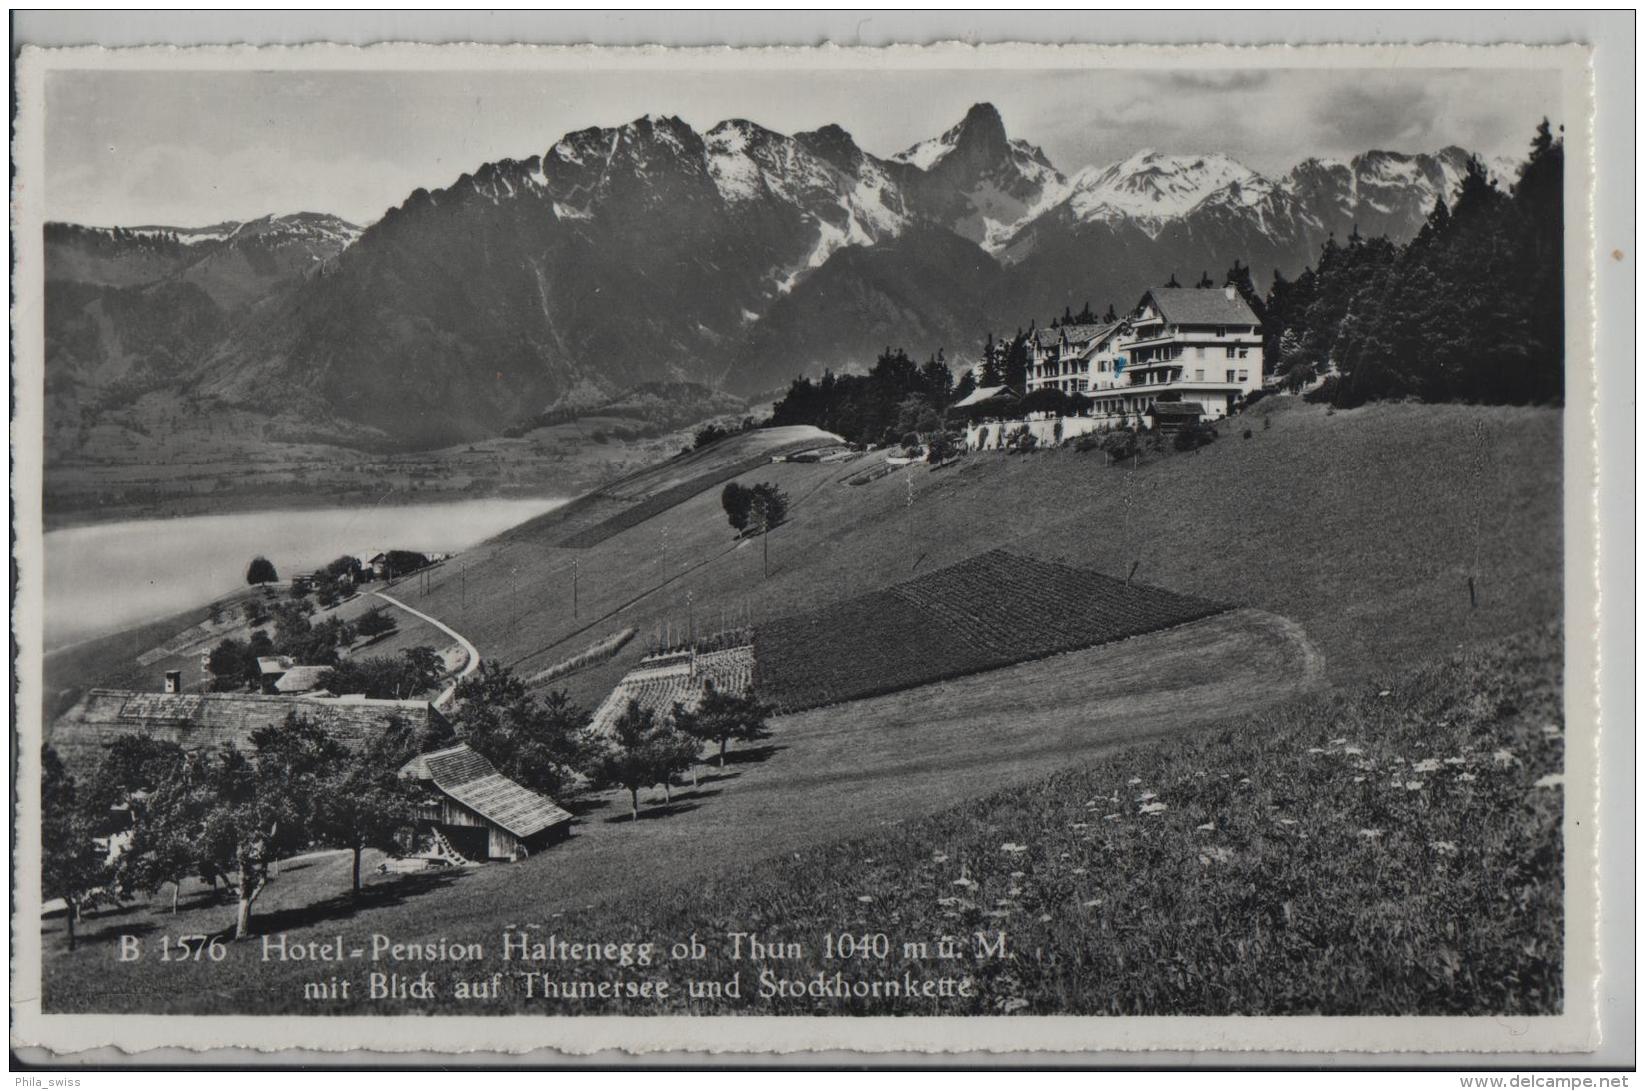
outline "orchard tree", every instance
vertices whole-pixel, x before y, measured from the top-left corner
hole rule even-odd
[[[344,747],[317,725],[292,712],[282,726],[262,729],[252,734],[253,754],[244,754],[230,744],[221,749],[206,776],[213,803],[202,819],[201,846],[217,871],[235,874],[237,908],[234,929],[235,940],[250,934],[253,903],[266,886],[273,864],[310,844],[315,816],[335,768],[348,759]]]
[[[204,821],[214,805],[209,755],[181,755],[149,791],[133,829],[131,841],[116,863],[121,886],[125,890],[155,893],[168,884],[172,887],[171,912],[176,914],[182,881],[195,874],[216,882],[220,871],[202,850]]]
[[[671,749],[670,732],[658,724],[655,712],[631,698],[626,708],[616,719],[611,733],[593,767],[595,781],[628,790],[630,797],[632,820],[637,821],[639,815],[638,790],[661,782],[668,774],[663,770],[680,759]]]
[[[94,842],[98,829],[94,808],[85,805],[75,778],[66,771],[54,750],[47,746],[42,753],[41,796],[41,876],[42,894],[46,899],[61,898],[64,902],[70,950],[76,946],[76,927],[83,903],[88,896],[107,885],[112,877],[105,853],[99,850]]]
[[[672,789],[674,777],[687,771],[693,772],[693,786],[697,784],[695,772],[700,756],[702,744],[699,740],[680,731],[670,722],[665,720],[661,723],[649,746],[653,759],[653,772],[657,782],[664,788],[665,802],[672,803]]]
[[[483,660],[480,669],[457,684],[452,722],[468,744],[494,764],[505,775],[528,788],[552,797],[561,794],[596,763],[597,748],[585,731],[587,713],[558,689],[537,698],[509,668]]]
[[[327,774],[322,772],[322,787],[312,820],[316,840],[352,851],[351,897],[357,902],[361,887],[361,866],[364,849],[373,848],[392,853],[402,847],[403,834],[416,823],[416,810],[413,789],[399,778],[397,771],[420,752],[417,737],[409,723],[395,718],[376,731],[364,746],[340,762]]]
[[[702,698],[695,709],[678,708],[673,719],[678,730],[706,743],[718,744],[718,765],[724,768],[727,745],[730,740],[751,741],[765,734],[766,720],[770,713],[769,708],[757,700],[751,690],[741,695],[732,694],[718,689],[711,680],[706,680]]]

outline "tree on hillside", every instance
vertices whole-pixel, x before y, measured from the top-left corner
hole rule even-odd
[[[638,789],[658,783],[662,778],[658,773],[669,761],[676,760],[676,756],[666,753],[669,741],[657,722],[656,714],[633,699],[614,723],[610,738],[606,740],[592,768],[596,782],[626,789],[630,792],[631,818],[638,821]]]
[[[750,513],[750,524],[764,533],[778,526],[785,520],[789,505],[789,499],[786,493],[774,484],[762,482],[753,486]]]
[[[1025,389],[1030,353],[1029,344],[1034,332],[1032,328],[1026,332],[1019,330],[1013,340],[1003,347],[1000,379],[1001,383],[1020,393]]]
[[[246,573],[246,582],[251,585],[259,585],[277,582],[279,577],[273,564],[266,557],[259,555],[251,560]]]
[[[421,552],[393,549],[386,552],[383,566],[385,578],[391,580],[417,571],[430,565],[429,558]]]
[[[926,461],[932,465],[939,465],[960,454],[964,449],[964,436],[944,431],[937,431],[928,435],[926,439],[927,456]]]
[[[370,847],[393,853],[404,847],[404,835],[415,825],[416,811],[412,788],[398,778],[398,770],[419,753],[418,740],[411,726],[403,720],[392,720],[376,731],[357,751],[342,758],[329,771],[321,770],[322,785],[311,821],[314,834],[322,843],[348,849],[352,852],[351,897],[357,901],[361,887],[361,863],[364,850]]]
[[[313,833],[313,821],[334,769],[348,758],[345,749],[316,724],[292,712],[282,726],[262,729],[252,735],[254,750],[249,756],[229,745],[218,752],[206,773],[213,804],[203,817],[201,843],[207,853],[229,864],[220,870],[234,875],[237,906],[233,937],[238,940],[250,934],[252,907],[267,883],[273,863],[307,846]]]
[[[751,490],[735,482],[729,482],[722,491],[721,502],[731,526],[740,533],[749,527],[754,495]]]
[[[469,746],[490,760],[500,771],[522,785],[552,797],[561,795],[595,764],[594,744],[586,734],[587,713],[561,690],[554,690],[539,698],[507,667],[483,661],[479,670],[457,684],[452,722]]]
[[[991,330],[987,335],[983,353],[983,357],[977,384],[984,388],[1001,385],[1003,363],[1001,346],[997,345]]]
[[[945,358],[944,350],[939,348],[936,354],[921,367],[920,372],[922,392],[930,407],[935,411],[945,409],[951,400],[954,380]]]
[[[100,809],[133,808],[133,814],[140,819],[144,794],[152,791],[182,763],[184,751],[177,743],[134,732],[114,738],[104,750],[90,783],[88,796]]]
[[[1198,289],[1208,289],[1216,287],[1215,283],[1209,274],[1208,270],[1202,270],[1201,278],[1196,282],[1195,287]]]
[[[677,729],[704,742],[718,746],[718,764],[724,768],[727,744],[731,741],[751,741],[763,736],[770,708],[757,700],[752,691],[739,695],[719,690],[709,679],[705,684],[703,696],[695,709],[688,710],[677,706],[673,718]]]
[[[212,690],[222,692],[239,690],[257,682],[260,676],[257,659],[246,642],[226,637],[214,647],[207,657],[207,669],[212,677]]]
[[[434,688],[445,673],[445,662],[431,646],[424,645],[404,650],[398,657],[353,657],[342,660],[321,675],[318,681],[320,687],[334,694],[362,694],[368,698],[387,699],[409,699]]]
[[[374,607],[360,616],[355,624],[355,630],[361,637],[374,638],[394,631],[397,627],[397,622],[380,608]]]
[[[182,881],[193,875],[216,880],[219,871],[202,851],[204,819],[213,806],[209,781],[204,774],[205,755],[180,755],[178,762],[166,768],[149,791],[140,816],[133,827],[131,841],[117,861],[120,884],[123,890],[155,893],[168,884],[172,887],[171,911],[176,914]]]
[[[358,582],[362,571],[362,565],[357,557],[350,555],[342,555],[327,564],[322,571],[334,581],[341,581]]]
[[[104,853],[93,842],[98,832],[94,809],[85,805],[74,777],[66,771],[54,750],[48,746],[42,752],[41,801],[41,889],[45,899],[61,898],[64,902],[69,945],[71,950],[76,946],[76,926],[85,899],[110,881],[111,873]]]
[[[654,758],[654,773],[657,783],[664,789],[665,802],[672,803],[673,778],[688,771],[692,772],[693,786],[698,784],[696,768],[701,756],[701,741],[678,730],[672,721],[664,719],[649,747]]]

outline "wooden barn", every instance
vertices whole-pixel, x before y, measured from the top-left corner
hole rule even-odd
[[[407,763],[399,772],[400,778],[419,782],[431,793],[422,818],[455,851],[470,861],[518,859],[568,834],[572,816],[552,801],[504,776],[484,757],[462,744],[424,754]]]

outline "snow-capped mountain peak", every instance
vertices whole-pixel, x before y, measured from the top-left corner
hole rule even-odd
[[[1086,168],[1074,177],[1069,203],[1073,215],[1080,222],[1131,220],[1153,238],[1168,222],[1185,217],[1216,193],[1244,204],[1255,204],[1273,191],[1273,183],[1226,155],[1168,155],[1146,148],[1124,160],[1102,168]]]

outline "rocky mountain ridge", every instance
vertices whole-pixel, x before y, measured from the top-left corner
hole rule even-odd
[[[645,381],[700,381],[743,394],[772,390],[803,371],[864,365],[886,344],[966,360],[990,329],[1000,333],[1086,302],[1126,307],[1143,288],[1176,276],[1220,275],[1238,258],[1265,280],[1273,268],[1294,274],[1332,233],[1413,235],[1438,197],[1453,190],[1468,154],[1457,147],[1422,156],[1371,150],[1344,163],[1309,159],[1275,180],[1222,155],[1137,154],[1065,177],[1036,146],[1009,136],[997,109],[979,103],[946,132],[885,159],[865,151],[838,125],[787,135],[735,118],[700,133],[678,118],[649,115],[622,126],[569,132],[540,155],[486,164],[439,190],[418,190],[365,230],[316,212],[194,229],[47,227],[47,374],[59,423],[163,387],[201,403],[278,411],[419,448],[496,434],[530,419],[574,390],[618,391]]]

